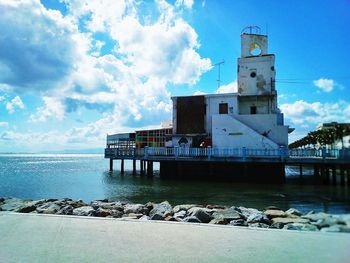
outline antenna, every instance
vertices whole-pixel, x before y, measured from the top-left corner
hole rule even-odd
[[[218,84],[218,88],[220,88],[221,77],[220,73],[221,69],[221,65],[225,63],[225,61],[223,60],[213,65],[214,66],[218,66],[218,78],[217,80]]]

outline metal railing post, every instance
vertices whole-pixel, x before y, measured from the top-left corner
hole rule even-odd
[[[246,160],[247,155],[247,151],[246,147],[243,147],[242,150],[242,156],[243,160]]]
[[[324,147],[322,147],[322,159],[326,159],[326,148]]]
[[[212,159],[211,158],[212,149],[211,146],[208,146],[207,148],[207,152],[208,160]]]

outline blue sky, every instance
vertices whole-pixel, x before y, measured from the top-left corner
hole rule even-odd
[[[0,98],[0,152],[30,152],[71,149],[104,148],[106,134],[156,126],[171,118],[172,105],[169,96],[236,91],[236,65],[240,52],[240,32],[246,25],[258,25],[269,37],[269,52],[276,55],[276,75],[279,106],[285,115],[285,123],[297,129],[290,136],[290,142],[301,137],[321,123],[331,121],[350,122],[350,61],[347,49],[350,45],[350,0],[300,1],[204,1],[181,0],[173,1],[138,1],[38,0],[0,0]],[[217,91],[217,68],[212,65],[222,60],[226,60],[221,69],[222,87]]]

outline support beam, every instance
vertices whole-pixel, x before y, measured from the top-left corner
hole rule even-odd
[[[137,160],[133,159],[133,174],[135,177],[136,173],[136,161]]]
[[[299,174],[301,180],[303,177],[303,167],[301,163],[299,165]]]
[[[147,176],[152,177],[153,175],[153,162],[151,161],[147,161]]]
[[[144,161],[142,160],[140,160],[140,175],[143,176],[144,174]]]
[[[121,174],[124,174],[124,159],[121,159]]]
[[[340,167],[340,183],[343,187],[345,184],[345,172],[343,167]]]
[[[113,171],[113,159],[110,159],[109,166],[109,171]]]
[[[337,183],[337,172],[336,174],[337,171],[336,166],[333,166],[332,169],[332,181],[333,185],[336,185]]]

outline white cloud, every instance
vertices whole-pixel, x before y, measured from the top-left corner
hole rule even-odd
[[[9,123],[7,122],[0,122],[0,128],[3,127],[1,128],[5,128],[9,127]]]
[[[238,90],[237,85],[237,81],[236,81],[229,83],[230,84],[220,86],[216,91],[216,93],[236,93]]]
[[[43,98],[44,104],[45,105],[39,108],[38,109],[36,113],[31,115],[29,121],[34,122],[41,122],[45,121],[50,118],[53,117],[58,118],[56,119],[61,120],[64,118],[65,114],[65,108],[62,102],[53,97],[48,97],[44,96]]]
[[[339,101],[336,103],[327,103],[315,102],[311,103],[300,100],[290,104],[283,104],[280,106],[281,110],[284,114],[285,118],[294,124],[298,125],[307,124],[315,126],[322,123],[335,121],[340,122],[350,122],[350,103],[343,101]]]
[[[192,0],[176,0],[176,1],[175,5],[178,6],[184,6],[189,9],[191,9],[193,5],[194,1]]]
[[[0,102],[5,100],[5,96],[0,96]]]
[[[24,103],[23,102],[19,96],[14,97],[11,101],[10,101],[6,103],[6,107],[7,111],[11,114],[15,112],[17,108],[18,109],[24,109],[25,107]]]
[[[206,93],[199,90],[197,91],[195,91],[193,95],[205,95]]]
[[[323,92],[331,92],[334,88],[336,84],[334,80],[331,79],[321,78],[320,79],[313,81],[313,83],[316,87],[320,88]]]

